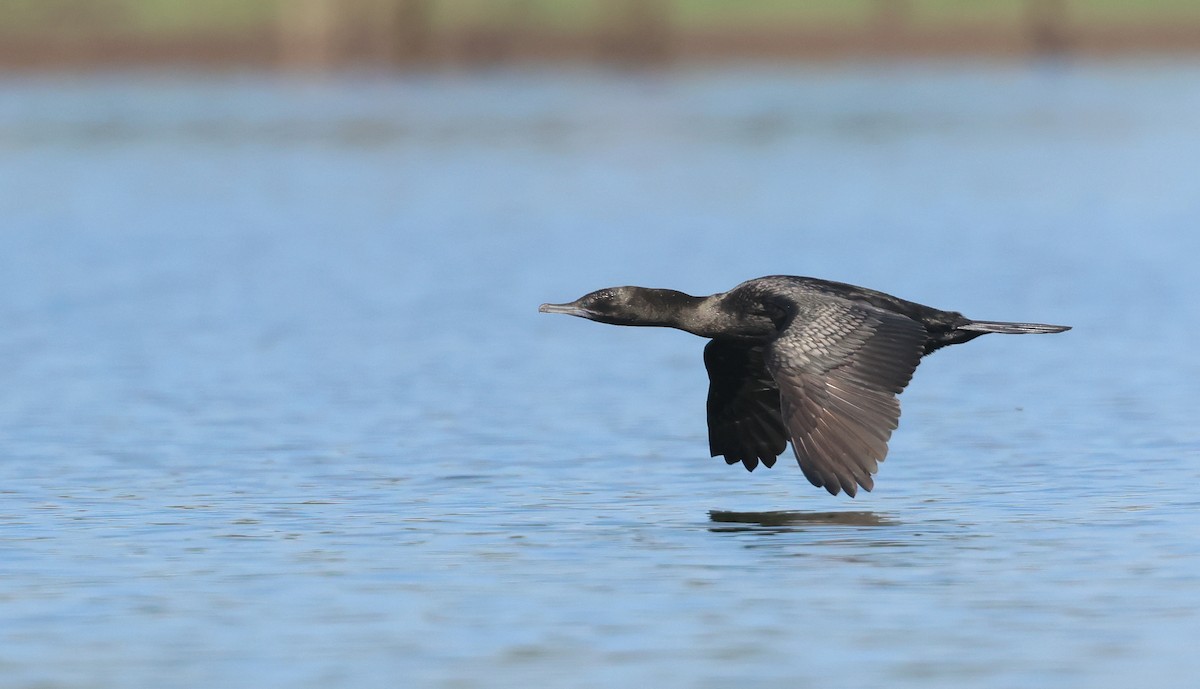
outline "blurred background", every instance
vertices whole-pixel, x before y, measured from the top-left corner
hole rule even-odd
[[[773,0],[746,4],[724,0],[219,0],[200,4],[181,0],[9,0],[0,11],[0,60],[9,67],[134,65],[277,66],[312,68],[358,65],[399,68],[434,64],[483,65],[562,60],[652,64],[670,60],[874,56],[1089,54],[1192,52],[1200,43],[1200,7],[1187,0]]]
[[[1199,359],[1200,321],[1200,4],[1190,0],[238,0],[5,0],[0,18],[0,689],[231,687],[913,687],[1187,687],[1200,672],[1200,527]],[[702,340],[673,330],[610,327],[535,311],[604,286],[635,284],[709,294],[776,272],[848,281],[977,318],[1071,324],[1065,335],[983,338],[926,359],[903,396],[904,416],[872,493],[836,499],[809,485],[790,458],[751,474],[708,457]]]

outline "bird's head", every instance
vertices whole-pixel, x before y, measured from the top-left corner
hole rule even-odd
[[[592,292],[572,302],[561,304],[541,304],[539,312],[568,314],[607,324],[619,325],[652,326],[673,325],[678,320],[680,309],[696,299],[674,290],[625,286],[606,288]]]
[[[643,300],[638,297],[643,288],[633,287],[611,287],[592,292],[572,302],[560,304],[543,304],[538,308],[541,313],[558,313],[576,316],[604,323],[618,325],[631,325],[639,323],[643,314],[640,307],[644,306]]]

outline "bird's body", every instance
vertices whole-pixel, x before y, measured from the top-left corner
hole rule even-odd
[[[904,389],[922,357],[942,347],[968,341],[989,332],[1014,334],[1062,332],[1070,327],[1038,324],[973,321],[956,312],[938,310],[873,290],[836,282],[796,276],[770,276],[746,281],[730,291],[698,298],[672,290],[626,287],[599,290],[567,304],[543,304],[539,311],[570,314],[609,324],[672,327],[710,339],[703,356],[709,376],[708,419],[711,454],[753,470],[761,463],[771,467],[790,441],[800,466],[809,481],[835,495],[843,490],[852,497],[860,486],[871,491],[873,476],[887,452],[887,442],[898,423],[900,409],[896,396]]]

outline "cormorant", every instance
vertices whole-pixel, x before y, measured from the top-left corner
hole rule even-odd
[[[627,286],[602,289],[565,304],[542,304],[539,312],[567,314],[614,325],[671,327],[710,339],[703,352],[710,383],[707,404],[710,452],[731,465],[740,461],[751,472],[761,463],[771,468],[790,440],[800,467],[810,482],[836,496],[842,489],[853,498],[860,486],[869,491],[901,412],[896,396],[905,388],[922,357],[948,345],[963,343],[987,333],[1023,334],[1064,332],[1069,326],[971,320],[956,312],[939,310],[862,287],[808,277],[771,276],[748,280],[727,292],[697,298],[674,290]]]

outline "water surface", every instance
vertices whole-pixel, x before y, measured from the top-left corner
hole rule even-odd
[[[1200,669],[1193,647],[1200,621],[1200,531],[1197,526],[1200,293],[1193,266],[1200,249],[1200,68],[1194,64],[1120,63],[1091,65],[772,68],[628,74],[567,71],[302,80],[246,75],[9,77],[0,82],[0,494],[0,687],[366,687],[1187,686]],[[902,399],[905,413],[873,493],[836,499],[809,485],[790,461],[751,474],[706,456],[702,341],[680,332],[617,328],[536,313],[536,306],[609,285],[644,284],[707,294],[773,272],[851,281],[980,318],[1063,322],[1076,328],[1058,337],[988,337],[926,359]]]

